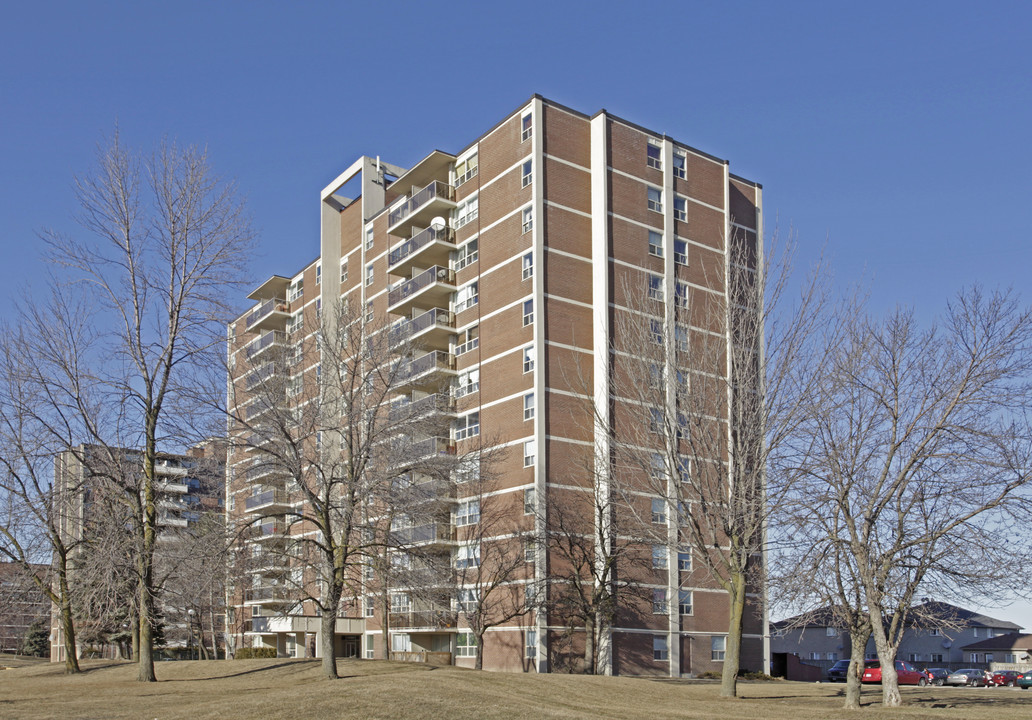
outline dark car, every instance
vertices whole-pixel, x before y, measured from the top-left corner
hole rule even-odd
[[[847,659],[842,660],[838,660],[827,672],[829,682],[846,682],[849,665],[850,661]]]
[[[928,676],[909,663],[897,660],[895,664],[898,685],[913,685],[924,686],[928,684]],[[863,683],[881,683],[882,675],[880,660],[865,661],[865,667],[862,678]]]
[[[929,679],[929,684],[940,686],[944,685],[945,680],[949,674],[949,670],[942,668],[930,668],[925,671]]]
[[[956,685],[985,686],[986,682],[983,671],[979,669],[960,669],[949,674],[945,682],[946,685]]]
[[[990,685],[999,687],[1002,686],[1014,687],[1017,683],[1019,672],[1014,670],[1004,670],[995,672],[990,679]]]

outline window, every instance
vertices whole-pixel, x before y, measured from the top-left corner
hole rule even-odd
[[[687,216],[686,211],[686,198],[675,197],[674,202],[674,213],[675,219],[686,223]]]
[[[526,488],[524,491],[524,514],[533,514],[535,511],[536,498],[535,500],[535,488]]]
[[[411,639],[408,633],[397,633],[392,635],[391,640],[391,648],[393,652],[411,652]]]
[[[371,263],[366,266],[365,286],[369,286],[373,284],[375,276],[374,271],[374,267]]]
[[[460,502],[455,513],[455,526],[461,526],[474,525],[480,521],[480,504],[479,499],[474,499]]]
[[[455,312],[458,313],[470,308],[477,304],[479,299],[478,286],[478,282],[474,281],[459,289],[456,294],[455,303]]]
[[[977,653],[970,653],[969,656],[969,662],[974,663],[978,663],[979,661],[979,654]]]
[[[370,299],[366,305],[365,321],[367,324],[373,322],[374,318],[374,303]]]
[[[685,151],[674,148],[672,164],[673,164],[673,173],[677,178],[686,179],[686,155]]]
[[[455,350],[455,355],[458,356],[478,347],[479,342],[478,333],[478,325],[474,325],[458,333],[458,343]]]
[[[652,589],[652,610],[653,614],[666,614],[668,610],[667,592],[666,589]]]
[[[531,230],[533,226],[533,211],[532,207],[523,208],[522,215],[522,233],[525,234]]]
[[[348,278],[348,264],[347,260],[342,260],[340,266],[340,280],[341,284],[347,283]]]
[[[662,498],[652,498],[651,503],[651,522],[657,524],[666,524],[667,520],[666,507],[666,501]]]
[[[675,341],[678,352],[688,352],[688,330],[684,327],[677,327],[675,330]]]
[[[533,307],[533,299],[529,299],[523,302],[523,313],[522,317],[523,321],[523,326],[525,327],[533,323],[534,318]]]
[[[667,661],[669,658],[669,652],[668,648],[667,637],[663,635],[654,635],[652,643],[653,645],[653,656],[655,661]]]
[[[480,435],[479,412],[473,412],[457,420],[455,425],[454,440],[462,440]]]
[[[667,553],[665,546],[659,545],[652,545],[652,567],[655,569],[667,569],[668,565]]]
[[[523,397],[523,415],[525,421],[533,419],[535,414],[534,393],[529,393]]]
[[[373,228],[369,227],[366,231],[365,236],[365,250],[371,250],[374,245],[374,235]]]
[[[830,651],[826,653],[826,658],[829,660],[838,660],[838,653],[833,651]]]
[[[944,655],[941,653],[930,653],[929,658],[930,662],[937,663],[944,662]]]
[[[479,368],[474,368],[460,373],[458,377],[457,385],[453,395],[457,398],[463,397],[479,390]]]
[[[287,385],[286,393],[288,397],[292,397],[301,393],[302,389],[302,377],[300,375],[289,378]]]
[[[300,279],[291,284],[288,290],[288,301],[291,302],[295,301],[301,298],[303,294],[303,283]]]
[[[523,349],[523,373],[528,373],[533,371],[535,362],[533,346],[529,346]]]
[[[653,256],[662,258],[664,256],[663,245],[663,239],[661,233],[651,230],[648,231],[649,254]]]
[[[523,443],[524,467],[534,466],[536,454],[536,440],[528,440]]]
[[[534,629],[527,629],[525,632],[525,659],[532,659],[536,658],[537,652],[537,631]]]
[[[454,227],[457,229],[462,227],[478,217],[479,204],[478,203],[478,196],[474,196],[465,200],[458,205],[455,211],[455,220]]]
[[[908,661],[913,663],[920,662],[921,658],[920,653],[908,653]]]
[[[713,636],[711,639],[711,661],[724,661],[726,648],[726,636]]]
[[[1014,653],[1006,653],[1004,656],[1004,663],[1018,663],[1018,655]]]
[[[521,118],[521,142],[525,141],[531,137],[532,131],[532,114],[528,113]]]
[[[364,613],[366,617],[373,617],[375,613],[375,597],[372,595],[367,595],[365,599],[364,608]]]
[[[975,627],[974,629],[973,627],[973,636],[975,637],[979,637],[980,631],[979,627]]]
[[[390,598],[390,613],[408,613],[411,609],[411,601],[409,595],[406,593],[391,593]]]
[[[523,163],[521,171],[521,187],[526,187],[532,183],[532,160],[529,160]]]
[[[469,613],[476,612],[479,604],[478,594],[476,589],[460,589],[458,592],[457,605],[457,609],[462,612]]]
[[[660,213],[663,211],[662,200],[662,190],[648,186],[647,193],[647,201],[648,209]]]
[[[522,279],[525,280],[530,279],[533,275],[533,257],[532,253],[526,253],[522,258]]]
[[[476,175],[478,171],[478,154],[475,153],[466,159],[461,161],[456,164],[456,178],[454,186],[457,188]]]
[[[473,239],[461,247],[457,252],[454,268],[457,271],[466,267],[478,259],[478,239]]]
[[[692,615],[693,611],[693,601],[692,592],[688,590],[680,590],[678,604],[680,615]]]
[[[650,319],[650,335],[653,343],[659,345],[663,345],[663,334],[662,321],[655,319]]]
[[[478,567],[480,563],[480,547],[479,542],[467,542],[459,545],[456,554],[456,562],[455,564],[457,569],[462,569]]]
[[[524,543],[525,557],[525,563],[534,563],[536,560],[536,546],[533,538],[527,538]]]
[[[665,424],[662,411],[656,408],[649,408],[650,415],[649,418],[649,431],[658,434],[662,433]]]
[[[678,570],[683,572],[692,570],[692,557],[690,552],[678,552],[677,558],[678,566]]]
[[[457,636],[457,657],[467,657],[471,658],[476,656],[476,643],[474,633],[459,633]]]
[[[686,282],[675,281],[675,303],[677,307],[686,309],[688,306],[688,286]]]
[[[647,166],[651,168],[662,169],[662,157],[661,155],[662,149],[657,141],[649,140],[647,147]]]
[[[686,265],[688,264],[687,255],[687,242],[683,240],[679,240],[675,239],[674,243],[675,251],[674,259],[676,264]]]
[[[808,655],[808,660],[821,660],[822,656],[821,652],[817,652],[811,651]]]
[[[662,389],[665,384],[665,370],[663,366],[658,364],[650,364],[649,369],[649,387],[655,389]]]
[[[319,319],[321,318],[322,310],[322,297],[316,299],[316,318]]]
[[[664,298],[663,287],[663,279],[661,276],[649,274],[648,279],[648,297],[650,299],[662,302]]]
[[[678,466],[678,471],[680,475],[680,479],[682,483],[687,484],[691,483],[690,468],[690,459],[683,457],[679,459]]]
[[[366,659],[374,659],[375,647],[374,644],[375,640],[374,635],[370,634],[365,636],[366,640],[365,647],[365,655]]]

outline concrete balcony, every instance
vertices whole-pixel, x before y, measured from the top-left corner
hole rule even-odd
[[[390,533],[391,542],[403,545],[427,547],[432,546],[448,546],[455,543],[455,531],[451,523],[442,521],[393,530]]]
[[[414,400],[393,404],[389,412],[389,419],[392,423],[408,419],[413,420],[422,419],[437,415],[449,416],[454,415],[454,400],[447,393],[435,393]]]
[[[287,605],[295,602],[297,593],[294,589],[283,585],[269,585],[269,586],[247,589],[244,593],[244,605],[258,604],[267,605]]]
[[[396,284],[388,295],[388,311],[395,314],[410,315],[414,308],[430,309],[448,306],[452,295],[456,290],[454,272],[444,266],[433,266],[407,281]]]
[[[434,265],[447,265],[452,251],[456,249],[453,230],[445,226],[431,226],[420,231],[393,249],[388,256],[388,273],[396,275],[405,276],[409,275],[414,266],[427,267]]]
[[[447,611],[441,611],[427,611],[393,612],[389,613],[389,622],[392,629],[412,629],[416,628],[441,629],[457,629],[457,612]]]
[[[245,319],[245,327],[247,331],[252,332],[271,330],[283,330],[290,315],[286,301],[281,297],[267,300],[256,307]]]
[[[452,378],[457,375],[455,368],[455,359],[453,355],[439,350],[435,350],[424,355],[405,361],[398,371],[396,388],[400,393],[410,389],[430,392],[450,383]]]
[[[403,202],[390,211],[388,218],[388,234],[404,236],[409,235],[415,227],[428,227],[435,216],[446,217],[456,205],[454,198],[454,189],[448,184],[435,180],[415,192]]]
[[[282,368],[276,363],[270,362],[253,370],[246,375],[245,380],[245,386],[248,391],[260,386],[275,377],[277,374],[282,373]]]
[[[289,510],[291,504],[287,495],[284,491],[276,489],[271,489],[245,499],[245,513],[266,514],[281,514]]]
[[[410,342],[422,349],[430,349],[447,350],[455,337],[454,320],[454,315],[446,309],[437,307],[393,326],[390,331],[390,341],[393,346],[406,342]]]
[[[285,332],[273,330],[263,334],[245,347],[245,354],[248,360],[254,361],[266,351],[275,348],[284,348],[287,344],[287,337]]]
[[[265,542],[276,543],[285,541],[290,536],[289,525],[285,522],[281,520],[276,520],[247,528],[243,534],[244,539],[250,542],[256,542],[263,543]]]

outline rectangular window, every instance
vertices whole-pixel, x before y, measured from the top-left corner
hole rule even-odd
[[[920,662],[921,658],[920,653],[908,653],[908,661],[913,663]]]
[[[662,433],[665,426],[664,417],[662,411],[656,408],[649,408],[649,431],[652,433],[658,434]]]
[[[651,168],[662,169],[662,147],[656,142],[658,141],[649,140],[647,147],[647,166]]]
[[[525,632],[525,659],[535,659],[537,655],[537,631],[534,629],[527,629]]]
[[[478,259],[478,239],[473,239],[458,249],[454,266],[455,271],[463,269]]]
[[[652,545],[652,569],[668,569],[668,564],[667,551],[665,546],[661,545]]]
[[[522,258],[522,279],[525,280],[530,279],[533,275],[533,257],[532,253],[526,253]]]
[[[977,638],[980,634],[980,630],[978,627],[974,627],[976,628],[973,628],[973,636]]]
[[[364,611],[365,617],[373,617],[375,613],[375,597],[372,595],[367,595],[365,599],[364,607]]]
[[[678,603],[680,615],[692,615],[693,611],[693,603],[692,592],[688,590],[679,590],[679,599]]]
[[[405,633],[396,633],[391,636],[391,648],[393,652],[411,652],[411,639],[409,634]]]
[[[667,593],[666,589],[652,589],[652,610],[653,614],[666,614],[668,610]]]
[[[529,113],[521,117],[521,142],[528,140],[531,136],[532,132],[532,114]]]
[[[649,299],[662,302],[664,298],[663,287],[663,278],[660,276],[650,274],[648,278],[648,295]]]
[[[458,343],[455,350],[455,355],[458,356],[478,347],[479,342],[478,331],[478,325],[473,325],[458,334]]]
[[[675,341],[677,350],[681,352],[688,352],[688,332],[686,328],[682,327],[677,327],[675,330]]]
[[[525,234],[531,230],[533,226],[533,211],[532,207],[523,208],[522,215],[522,233]]]
[[[648,231],[649,254],[653,256],[662,258],[664,256],[663,245],[663,239],[661,233],[651,230]]]
[[[523,409],[524,421],[534,419],[535,414],[534,393],[529,393],[523,397]]]
[[[477,175],[478,169],[478,154],[475,153],[468,158],[456,164],[456,178],[454,186],[457,188],[473,177]]]
[[[534,563],[536,560],[536,546],[533,538],[527,538],[524,543],[525,555],[525,563]]]
[[[711,661],[724,661],[726,648],[726,636],[713,636],[711,639]]]
[[[678,571],[692,571],[692,557],[690,552],[678,552]]]
[[[688,307],[688,286],[686,282],[675,281],[675,302],[676,306],[685,309]]]
[[[465,657],[472,658],[476,656],[476,645],[474,633],[459,633],[457,636],[457,657]]]
[[[528,440],[523,443],[524,467],[529,467],[534,465],[536,457],[536,440]]]
[[[650,319],[650,335],[653,343],[659,345],[663,345],[663,332],[662,321],[655,319]]]
[[[477,589],[461,589],[458,591],[457,604],[457,609],[462,612],[467,613],[472,613],[477,611],[479,604]]]
[[[533,299],[529,299],[523,302],[523,326],[525,327],[533,323],[534,319],[533,306]]]
[[[369,264],[366,268],[365,284],[367,287],[373,284],[375,276],[374,272],[374,268],[373,264]]]
[[[657,524],[667,524],[666,501],[662,498],[652,498],[651,503],[651,513],[652,523]]]
[[[667,639],[666,635],[654,635],[652,640],[654,661],[667,661],[669,658],[669,653]]]
[[[374,319],[374,305],[373,301],[368,301],[366,305],[366,309],[365,320],[366,323],[372,323]]]
[[[315,283],[317,286],[321,284],[321,279],[322,269],[321,264],[316,266],[315,273]]]
[[[673,165],[673,173],[677,178],[686,179],[686,155],[685,151],[674,148],[673,157],[672,161]]]
[[[679,240],[675,239],[674,243],[675,251],[674,260],[675,258],[675,263],[683,265],[688,265],[687,252],[687,242],[683,240]]]
[[[663,211],[662,198],[662,192],[659,188],[647,187],[647,205],[649,210],[661,213]]]
[[[366,231],[365,238],[365,250],[371,250],[374,245],[374,233],[373,228],[369,227]]]
[[[365,636],[366,640],[365,647],[365,655],[366,659],[374,659],[375,647],[374,643],[375,641],[374,635],[370,634]]]
[[[937,663],[944,662],[944,655],[940,653],[931,653],[929,657],[930,657],[930,662]]]
[[[288,301],[293,302],[301,298],[303,294],[303,283],[300,279],[291,284],[288,290]]]
[[[533,346],[529,346],[523,349],[523,361],[522,365],[524,374],[534,371],[534,365],[535,361],[534,354],[534,350]]]
[[[459,229],[478,217],[479,207],[478,196],[474,196],[467,199],[458,205],[455,211],[455,217],[454,228]]]
[[[833,651],[829,651],[826,655],[828,660],[839,660],[838,653]]]
[[[480,435],[479,412],[473,412],[457,420],[455,425],[454,440],[462,440]]]
[[[470,394],[479,390],[479,368],[474,368],[460,373],[458,377],[457,384],[453,394],[454,398],[460,398]]]
[[[462,569],[479,567],[480,561],[480,547],[479,542],[467,542],[459,545],[456,554],[456,569]]]
[[[392,593],[390,596],[390,613],[408,613],[411,609],[411,603],[409,595],[406,593]]]
[[[808,660],[821,660],[822,656],[821,652],[817,652],[811,651],[808,655]]]
[[[526,488],[524,491],[524,514],[533,514],[535,511],[535,506],[536,502],[535,497],[535,488]]]
[[[532,183],[532,161],[530,160],[524,162],[521,169],[521,187],[526,187]]]
[[[674,213],[675,219],[686,223],[687,216],[686,213],[686,199],[679,197],[675,197],[674,202]]]
[[[476,305],[479,301],[478,282],[474,281],[461,288],[456,292],[454,312],[459,313]]]
[[[341,284],[347,283],[348,278],[348,264],[347,260],[342,260],[340,267],[340,280]]]
[[[461,526],[474,525],[480,521],[480,504],[479,499],[474,499],[460,502],[455,513],[455,526]]]

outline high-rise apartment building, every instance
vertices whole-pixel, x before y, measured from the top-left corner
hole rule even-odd
[[[610,394],[614,358],[635,348],[619,346],[614,337],[622,318],[641,316],[645,327],[665,327],[675,311],[723,292],[729,236],[759,248],[762,229],[760,185],[730,174],[727,162],[602,111],[589,116],[536,96],[456,153],[436,150],[408,169],[363,156],[322,191],[320,256],[293,276],[273,276],[248,296],[257,304],[230,327],[231,401],[238,419],[230,452],[227,512],[242,530],[242,571],[229,630],[238,646],[267,646],[288,657],[320,654],[318,614],[310,599],[321,587],[299,556],[287,549],[321,532],[301,519],[306,499],[295,476],[261,459],[262,416],[285,398],[302,397],[307,383],[319,383],[340,360],[318,335],[342,303],[349,309],[349,327],[384,327],[408,343],[403,369],[392,382],[390,408],[431,407],[449,428],[412,437],[416,460],[429,454],[456,460],[500,448],[492,463],[490,489],[468,482],[457,465],[441,495],[449,511],[408,510],[392,518],[390,565],[410,567],[409,553],[433,549],[449,570],[434,582],[443,592],[432,600],[400,580],[381,603],[373,589],[384,585],[374,562],[356,561],[336,615],[337,652],[345,656],[435,659],[471,666],[476,648],[469,605],[488,589],[482,577],[471,581],[469,568],[502,568],[504,552],[489,562],[485,543],[520,547],[520,568],[507,567],[501,585],[515,593],[491,612],[513,615],[483,631],[484,668],[549,672],[578,667],[585,645],[584,624],[549,599],[571,586],[571,558],[558,555],[551,539],[561,506],[584,513],[584,537],[640,545],[607,580],[618,589],[612,623],[595,640],[601,672],[684,676],[720,668],[728,622],[727,597],[677,544],[676,513],[642,487],[630,493],[646,510],[612,504],[603,513],[640,515],[646,531],[623,537],[595,512],[593,498],[614,480],[592,478],[613,440],[607,420],[626,400]],[[759,598],[747,613],[742,666],[759,670],[766,661]],[[397,472],[409,482],[429,474],[398,459]],[[271,401],[251,390],[280,375]],[[670,368],[662,377],[683,383],[692,368]],[[367,517],[385,517],[382,502],[366,504]],[[322,431],[307,440],[326,454]]]

